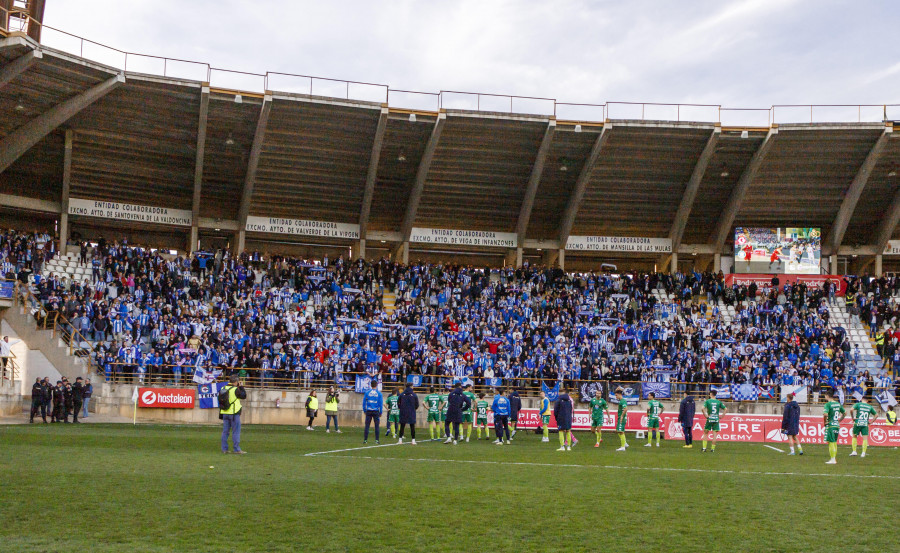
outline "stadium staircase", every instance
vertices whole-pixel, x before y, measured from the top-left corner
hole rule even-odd
[[[384,311],[387,316],[392,316],[396,308],[396,301],[397,297],[395,293],[389,292],[384,292],[382,302]]]

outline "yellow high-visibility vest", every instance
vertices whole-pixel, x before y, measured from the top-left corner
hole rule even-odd
[[[314,396],[310,396],[309,399],[309,404],[308,408],[312,410],[318,410],[318,398]]]
[[[237,398],[236,393],[237,387],[233,386],[227,386],[226,389],[228,389],[230,403],[228,409],[220,409],[220,414],[225,415],[232,415],[240,413],[242,406],[241,400]]]
[[[336,412],[338,409],[338,400],[337,395],[333,395],[335,396],[331,396],[331,399],[326,399],[325,408],[325,412]]]

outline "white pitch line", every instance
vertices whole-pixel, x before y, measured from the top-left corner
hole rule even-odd
[[[765,445],[763,446],[781,453],[784,453],[784,450],[779,449],[775,447],[769,445]]]
[[[819,477],[841,477],[861,479],[877,479],[900,480],[900,475],[867,475],[824,473],[767,472],[759,471],[737,471],[733,470],[678,468],[670,467],[649,467],[606,465],[593,465],[554,463],[515,462],[474,460],[422,458],[388,457],[380,457],[357,455],[332,455],[336,457],[355,459],[398,461],[481,464],[547,467],[590,468],[622,470],[638,470],[649,471],[711,473],[744,476],[762,475],[767,476],[796,476]],[[315,455],[318,453],[306,454],[306,456]]]
[[[368,445],[352,448],[307,453],[305,456],[312,456],[335,453],[345,452],[378,448],[402,445],[412,445],[411,442],[397,442],[385,444]],[[432,440],[421,440],[423,442],[434,441]]]

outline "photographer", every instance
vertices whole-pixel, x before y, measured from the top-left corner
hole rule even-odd
[[[234,454],[245,454],[246,452],[240,449],[240,443],[241,417],[242,405],[241,400],[246,399],[246,391],[236,375],[232,375],[229,379],[229,384],[224,387],[219,393],[220,413],[220,417],[223,421],[223,430],[221,440],[222,449],[223,453],[228,453],[228,437],[230,432],[232,438],[233,450]],[[227,400],[223,403],[223,397],[227,396]]]
[[[326,433],[330,432],[330,425],[333,419],[336,433],[342,433],[338,426],[337,411],[338,413],[338,405],[340,400],[339,395],[339,391],[336,391],[334,386],[331,386],[327,395],[326,396],[325,406],[326,422]]]

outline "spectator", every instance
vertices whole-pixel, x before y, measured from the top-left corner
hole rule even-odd
[[[240,383],[236,375],[232,375],[223,390],[227,395],[227,403],[222,405],[222,393],[220,390],[220,417],[223,421],[223,429],[221,439],[221,445],[223,453],[229,453],[228,440],[230,433],[232,444],[232,449],[234,454],[245,454],[246,452],[240,448],[242,403],[241,400],[246,399],[247,395],[242,383]]]
[[[336,434],[341,432],[338,425],[338,408],[340,400],[340,392],[336,390],[334,386],[330,386],[328,393],[326,396],[325,408],[326,420],[326,433],[330,432],[330,425],[333,420]]]

